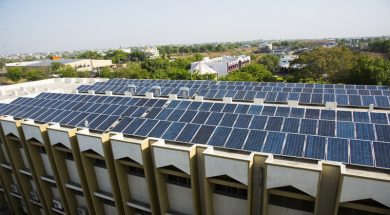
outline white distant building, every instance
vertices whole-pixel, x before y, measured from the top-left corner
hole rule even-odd
[[[298,58],[298,56],[296,55],[284,55],[284,56],[280,58],[279,63],[279,67],[282,68],[290,68],[290,63],[294,60]]]
[[[143,46],[145,47],[128,48],[123,48],[119,49],[125,52],[128,53],[129,53],[133,52],[137,50],[142,52],[148,54],[150,59],[154,59],[159,57],[159,49],[158,51],[157,47],[151,46]]]
[[[219,77],[224,76],[231,72],[242,68],[245,64],[249,63],[251,59],[250,56],[242,55],[238,56],[223,56],[211,59],[207,57],[200,61],[195,62],[191,63],[190,73],[191,72],[198,72],[202,74],[218,74]]]
[[[40,69],[50,69],[52,65],[52,63],[57,62],[64,65],[68,65],[77,70],[78,71],[90,71],[90,72],[98,70],[100,68],[105,67],[109,67],[113,65],[111,60],[102,60],[82,59],[59,59],[55,60],[48,60],[30,61],[22,62],[8,63],[6,64],[6,68],[17,67],[21,67],[35,69],[33,68]]]

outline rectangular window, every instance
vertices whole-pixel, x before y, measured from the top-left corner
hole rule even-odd
[[[106,163],[104,160],[100,159],[94,159],[94,165],[98,167],[105,168],[107,168]]]
[[[70,152],[65,152],[65,158],[66,160],[70,160],[74,161],[74,158],[72,153]]]
[[[188,187],[186,188],[191,188],[191,180],[190,178],[182,177],[174,175],[168,175],[167,179],[167,183],[174,184],[179,186]]]
[[[314,212],[314,202],[305,200],[292,198],[288,197],[270,194],[269,197],[269,204],[276,205],[282,207],[298,210],[303,211],[310,212]]]
[[[46,149],[43,147],[39,147],[39,152],[42,154],[47,154]]]
[[[214,187],[214,192],[221,195],[229,196],[234,198],[245,199],[246,201],[247,197],[247,189],[238,188],[230,186],[218,184],[215,184]]]
[[[128,166],[128,172],[127,170],[128,174],[129,174],[141,177],[145,177],[144,169],[142,168],[140,168],[132,166]]]

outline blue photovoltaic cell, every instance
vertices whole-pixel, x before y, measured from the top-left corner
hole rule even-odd
[[[300,132],[298,133],[307,134],[316,134],[317,126],[317,121],[319,120],[306,119],[302,119],[300,128]]]
[[[344,105],[348,105],[348,96],[346,95],[336,95],[336,100],[337,104]]]
[[[375,155],[376,165],[378,167],[386,168],[390,168],[390,143],[382,142],[373,142],[374,151]]]
[[[337,120],[340,121],[352,121],[352,112],[348,111],[337,111]]]
[[[351,122],[337,122],[337,137],[350,138],[354,138],[354,124]]]
[[[318,109],[306,109],[305,118],[315,119],[319,119],[320,114],[320,110]]]
[[[268,120],[266,128],[266,130],[273,131],[280,131],[281,129],[281,128],[283,121],[283,117],[269,117]]]
[[[287,134],[286,142],[285,142],[283,151],[283,155],[299,157],[302,157],[305,139],[305,135],[295,134],[290,134]]]
[[[167,107],[168,108],[175,108],[179,105],[180,101],[181,100],[172,100]]]
[[[269,132],[267,136],[267,138],[262,151],[263,152],[275,154],[281,154],[281,152],[283,145],[285,137],[285,135],[284,133],[276,132]]]
[[[179,121],[182,122],[186,122],[188,123],[192,121],[197,113],[197,111],[187,110],[180,119]]]
[[[305,109],[301,108],[291,108],[290,117],[303,118]]]
[[[185,123],[173,122],[171,125],[163,135],[162,138],[168,140],[175,140],[176,138],[179,134],[185,125]]]
[[[385,125],[377,124],[376,126],[375,124],[377,139],[379,141],[390,142],[390,125]]]
[[[355,140],[350,140],[350,152],[351,164],[356,164],[360,165],[373,166],[373,160],[371,146],[371,142],[369,141]]]
[[[375,106],[375,101],[373,96],[362,96],[363,107],[364,106],[369,106],[370,104],[374,104]]]
[[[247,135],[249,131],[250,130],[244,129],[240,129],[236,128],[234,129],[233,129],[230,136],[227,141],[225,145],[225,147],[237,149],[241,149],[243,146],[246,139]]]
[[[373,124],[361,123],[356,123],[356,131],[357,139],[370,140],[375,140],[374,130],[373,128]]]
[[[264,105],[263,110],[261,114],[262,115],[270,116],[274,116],[276,109],[276,107],[274,106],[265,106]]]
[[[191,101],[181,101],[180,104],[178,104],[176,108],[179,109],[187,109],[187,108],[191,103]]]
[[[311,94],[307,93],[301,93],[299,100],[299,103],[308,104],[310,103],[310,100]]]
[[[247,113],[250,106],[248,105],[238,104],[234,112],[235,113],[241,114],[245,114]]]
[[[260,129],[260,130],[264,129],[268,117],[266,116],[254,116],[251,122],[250,127],[252,129]]]
[[[300,120],[301,119],[295,118],[285,118],[285,120],[283,126],[282,131],[285,132],[297,133],[299,128]]]
[[[149,119],[144,122],[146,123],[143,123],[141,127],[135,132],[135,135],[140,136],[146,137],[148,134],[154,127],[158,122],[158,120],[153,120]]]
[[[176,139],[176,141],[183,142],[190,142],[198,130],[200,126],[199,124],[187,124],[183,129],[179,136]]]
[[[221,122],[220,123],[221,126],[225,126],[232,127],[235,122],[236,118],[237,120],[238,114],[235,114],[225,113],[224,117],[223,117]]]
[[[250,121],[251,123],[252,115],[250,115],[240,114],[237,119],[233,127],[244,128],[248,128]]]
[[[278,107],[276,112],[275,115],[275,116],[279,116],[288,117],[290,113],[290,108],[288,107]]]
[[[171,124],[173,122],[163,121],[159,121],[157,124],[151,131],[151,132],[147,135],[151,137],[160,138],[168,128]]]
[[[327,160],[343,162],[344,163],[349,163],[348,160],[348,143],[347,139],[333,138],[328,138],[327,156]]]
[[[353,112],[354,122],[367,122],[368,124],[369,120],[369,116],[368,112]]]
[[[156,119],[162,120],[166,120],[174,110],[175,109],[168,109],[166,108],[164,109],[160,112],[158,116],[156,116]]]
[[[335,136],[335,121],[321,120],[319,120],[318,129],[318,135],[325,136],[331,136],[331,137]]]
[[[237,106],[237,104],[226,104],[223,109],[222,112],[229,113],[233,113]]]
[[[203,102],[192,102],[188,108],[188,110],[197,110],[200,106],[202,103]]]
[[[207,119],[211,113],[212,112],[207,112],[199,111],[197,115],[195,117],[192,122],[194,123],[201,124],[205,124],[205,123]]]
[[[378,113],[372,112],[370,113],[371,123],[385,124],[388,124],[387,115],[384,113]]]
[[[254,130],[250,130],[250,132],[246,141],[244,148],[244,150],[252,151],[256,151],[260,152],[262,148],[267,132],[265,131]]]
[[[157,115],[161,112],[162,108],[152,108],[147,114],[145,117],[145,118],[149,118],[152,119],[156,118]]]
[[[248,114],[259,115],[260,115],[260,114],[262,110],[263,106],[257,105],[251,105],[249,109]]]
[[[186,110],[175,109],[168,118],[167,120],[170,121],[177,121],[181,118],[185,111]]]
[[[213,104],[214,103],[207,102],[203,102],[199,108],[198,110],[203,111],[209,111],[211,108]]]
[[[146,121],[146,119],[136,118],[123,130],[123,132],[124,134],[133,135],[138,128]]]
[[[207,125],[218,125],[220,122],[224,114],[222,113],[215,112],[211,113],[206,122]]]
[[[199,129],[197,133],[194,137],[192,141],[192,143],[203,144],[207,144],[207,143],[209,139],[213,133],[216,127],[214,126],[212,126],[202,125]]]
[[[211,111],[216,112],[222,112],[222,110],[225,104],[221,103],[213,103],[215,104],[211,107]]]
[[[335,120],[335,111],[333,110],[321,110],[321,114],[320,118],[326,120]]]
[[[208,145],[223,147],[225,143],[229,136],[231,132],[232,128],[224,127],[217,127],[213,134],[213,135],[210,139],[208,143]]]
[[[308,135],[307,138],[306,142],[305,153],[304,157],[314,159],[323,160],[325,157],[325,153],[326,139],[325,137],[315,136]]]

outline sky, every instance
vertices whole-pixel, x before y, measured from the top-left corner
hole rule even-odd
[[[0,0],[0,54],[30,53],[37,52],[113,48],[146,45],[181,44],[212,42],[244,41],[262,39],[284,39],[357,37],[390,35],[390,0],[243,0],[199,0],[193,1],[181,0],[33,0]]]

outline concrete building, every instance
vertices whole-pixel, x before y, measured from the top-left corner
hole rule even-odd
[[[196,72],[205,73],[207,72],[212,74],[213,73],[217,72],[219,77],[227,75],[229,73],[242,68],[244,65],[250,62],[250,56],[242,55],[238,56],[225,56],[214,58],[211,59],[207,57],[205,58],[201,61],[191,63],[190,73],[191,72]],[[206,68],[205,69],[205,71],[200,70],[200,67]],[[199,66],[200,64],[204,64],[205,66]],[[210,73],[210,68],[212,71]]]
[[[24,62],[8,63],[6,64],[6,68],[19,67],[30,69],[47,69],[49,70],[54,62],[59,63],[63,65],[68,65],[77,70],[78,71],[84,71],[95,72],[101,68],[105,67],[109,67],[113,65],[111,60],[102,60],[82,59],[60,59],[56,60],[50,60],[28,61]]]
[[[228,140],[219,139],[220,146],[200,144],[190,144],[165,138],[156,138],[141,134],[132,136],[120,131],[145,129],[149,132],[161,132],[154,126],[134,125],[131,120],[145,120],[147,115],[156,111],[152,108],[146,111],[149,103],[157,104],[157,99],[136,97],[103,95],[94,95],[90,91],[90,95],[66,93],[48,93],[17,100],[12,103],[18,106],[24,106],[39,102],[43,104],[85,102],[87,107],[94,105],[90,101],[117,108],[115,101],[121,101],[120,104],[143,101],[141,107],[145,112],[133,118],[120,117],[119,121],[111,121],[109,128],[99,131],[93,128],[94,121],[90,120],[88,128],[81,126],[71,126],[67,119],[73,119],[71,108],[65,108],[60,115],[50,110],[38,114],[27,114],[31,119],[24,118],[17,114],[19,107],[2,104],[0,112],[0,210],[11,210],[16,214],[70,214],[74,215],[91,214],[224,214],[272,214],[292,214],[296,215],[327,214],[390,214],[390,179],[389,168],[378,168],[371,166],[359,166],[323,159],[304,159],[300,156],[285,156],[281,154],[260,152],[255,150],[239,150],[224,146]],[[389,161],[389,143],[383,142],[384,157],[375,159],[377,163]],[[171,102],[180,101],[172,95],[171,99],[165,98],[161,100],[167,104],[157,108],[162,113]],[[202,101],[198,96],[197,101],[211,104],[232,105],[231,100],[225,98],[223,102]],[[324,136],[311,136],[317,146],[323,142]],[[198,135],[187,133],[193,138],[201,138],[209,136],[205,130]],[[390,112],[386,110],[371,110],[371,113],[384,113],[386,117]],[[277,138],[269,141],[270,146],[276,146]],[[52,114],[61,120],[46,120]],[[110,114],[114,116],[118,109],[110,110]],[[275,105],[261,104],[265,107],[274,107]],[[318,107],[316,110],[322,111],[327,109]],[[66,116],[62,117],[63,111],[68,111]],[[355,152],[350,153],[363,153],[365,149]],[[79,111],[74,117],[84,114]],[[265,140],[255,139],[262,144]],[[39,106],[25,106],[31,109]],[[308,141],[304,148],[310,148]],[[128,114],[137,112],[132,109]],[[6,107],[13,107],[8,112]],[[234,143],[241,140],[235,139]],[[344,108],[340,112],[348,110]]]

